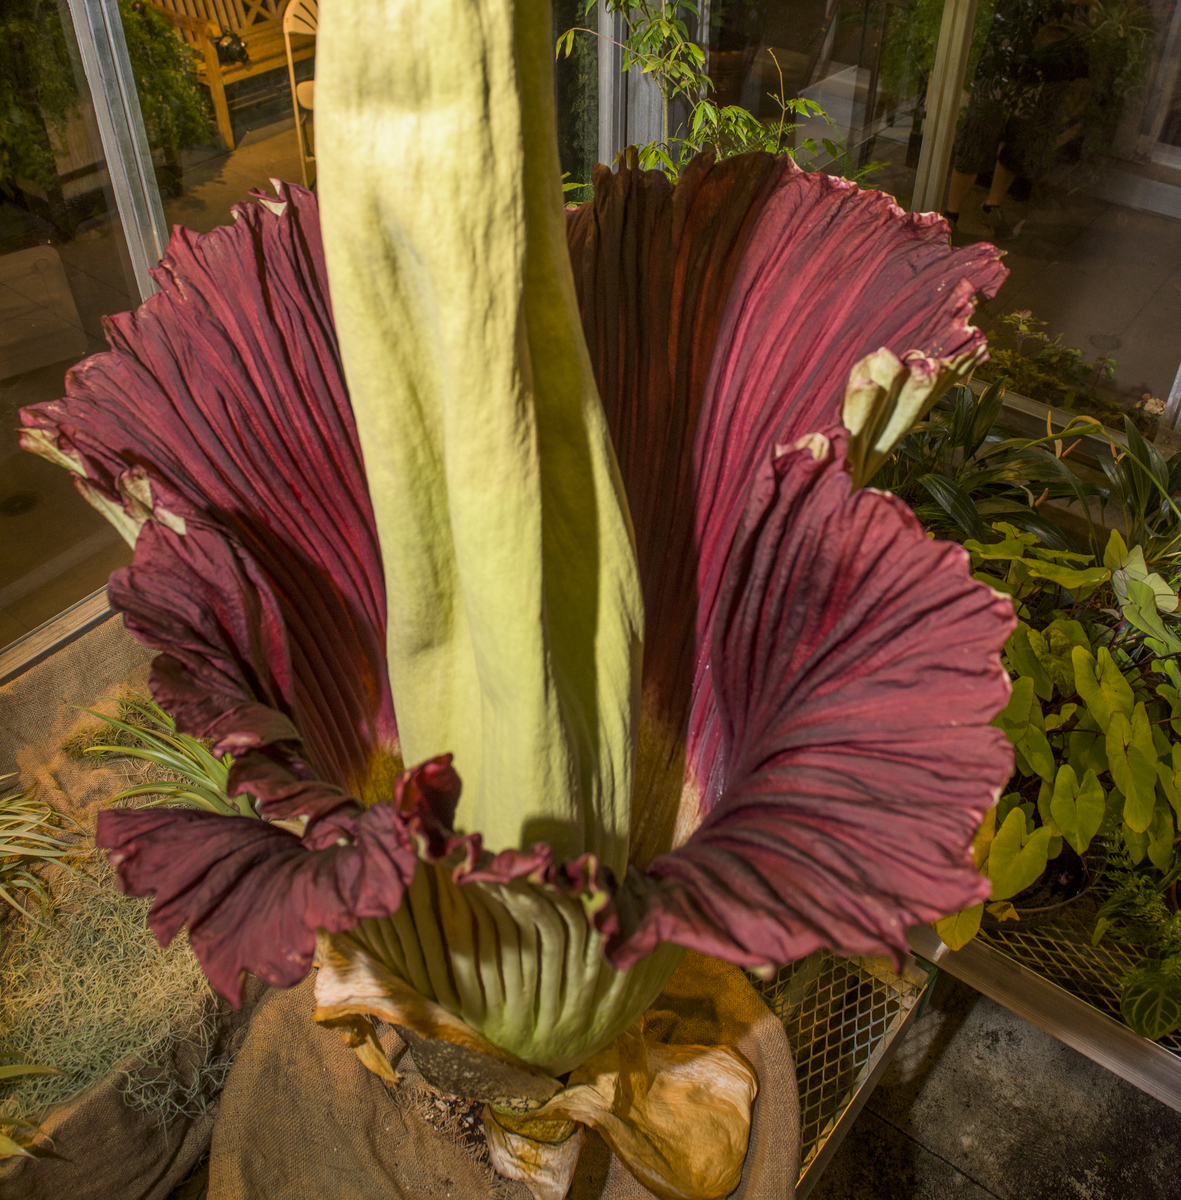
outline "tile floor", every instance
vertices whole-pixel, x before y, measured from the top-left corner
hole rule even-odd
[[[810,1195],[809,1200],[1132,1200],[1176,1200],[1181,1193],[1181,1113],[1175,1112],[965,985],[945,975],[938,980],[931,1006],[915,1025]]]
[[[956,242],[992,240],[1005,252],[1004,263],[1011,273],[997,297],[982,310],[991,316],[1023,309],[1048,322],[1050,335],[1062,334],[1064,344],[1082,350],[1088,362],[1109,351],[1115,359],[1114,389],[1130,400],[1147,393],[1167,399],[1181,360],[1181,220],[1117,205],[1049,183],[1030,201],[1005,203],[1006,214],[1019,229],[1013,238],[998,241],[983,222],[980,207],[987,193],[977,185],[963,207]]]

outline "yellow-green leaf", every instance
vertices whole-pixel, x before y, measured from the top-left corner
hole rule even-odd
[[[1148,845],[1148,833],[1133,831],[1126,823],[1122,827],[1122,833],[1126,848],[1132,865],[1138,865],[1146,856]]]
[[[951,914],[935,923],[935,929],[942,942],[952,950],[959,950],[976,936],[979,931],[984,905],[978,904],[967,909]]]
[[[0,1159],[19,1155],[26,1157],[33,1157],[26,1148],[22,1146],[6,1134],[0,1132]]]
[[[1096,775],[1102,775],[1108,771],[1105,738],[1089,731],[1076,731],[1067,734],[1067,756],[1078,777],[1082,777],[1089,770],[1093,770]]]
[[[1112,778],[1125,796],[1124,818],[1129,827],[1138,833],[1149,829],[1155,804],[1157,773],[1156,769],[1157,755],[1144,702],[1135,705],[1131,721],[1121,712],[1113,712],[1109,722],[1106,741],[1106,751]]]
[[[1035,692],[1043,700],[1051,700],[1053,692],[1053,683],[1044,661],[1049,659],[1049,650],[1044,637],[1024,622],[1020,622],[1006,645],[1006,652],[1011,669],[1023,676],[1028,676],[1033,682]]]
[[[1077,853],[1083,853],[1101,826],[1105,812],[1106,795],[1094,772],[1088,769],[1080,782],[1071,765],[1064,765],[1059,769],[1055,782],[1050,808],[1053,817],[1066,840]]]
[[[1009,813],[993,841],[989,856],[987,873],[992,885],[991,900],[1008,899],[1032,884],[1046,868],[1051,830],[1044,826],[1029,832],[1025,816],[1018,808]]]
[[[1153,813],[1151,823],[1147,832],[1148,841],[1147,854],[1151,862],[1162,872],[1167,871],[1173,864],[1173,849],[1174,827],[1172,810],[1166,804],[1158,804]]]
[[[1130,1027],[1145,1037],[1155,1040],[1181,1027],[1181,996],[1177,995],[1175,975],[1163,969],[1160,963],[1151,962],[1141,964],[1134,970],[1124,986],[1121,997],[1121,1012]]]
[[[1095,657],[1078,645],[1072,648],[1072,659],[1077,691],[1101,729],[1106,732],[1113,712],[1121,712],[1130,719],[1134,705],[1133,691],[1106,647],[1100,647]]]

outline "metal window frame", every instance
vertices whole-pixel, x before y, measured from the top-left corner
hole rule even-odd
[[[662,98],[654,80],[636,67],[625,73],[622,68],[623,52],[620,44],[626,35],[622,11],[608,12],[602,0],[598,7],[598,30],[600,37],[598,52],[599,122],[598,156],[600,162],[613,166],[617,154],[630,145],[641,145],[665,139]]]
[[[927,115],[911,207],[914,212],[941,211],[946,190],[978,0],[946,0],[936,53],[927,91]]]
[[[76,38],[100,134],[102,146],[140,300],[146,299],[158,290],[149,273],[162,257],[169,235],[124,34],[116,0],[67,0]]]

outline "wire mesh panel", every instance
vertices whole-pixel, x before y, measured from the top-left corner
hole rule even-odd
[[[801,1110],[801,1178],[819,1154],[862,1085],[867,1081],[921,995],[926,979],[922,971],[912,968],[902,977],[895,975],[884,959],[840,959],[828,951],[820,951],[799,962],[782,968],[772,982],[757,984],[766,1003],[783,1023],[796,1058]]]
[[[1032,925],[1019,921],[1004,922],[998,931],[982,931],[980,937],[996,949],[1107,1015],[1120,1021],[1120,979],[1126,971],[1140,960],[1134,949],[1105,937],[1096,947],[1090,943],[1103,897],[1102,885],[1064,908],[1053,921]],[[1181,1031],[1159,1039],[1160,1046],[1181,1057]]]

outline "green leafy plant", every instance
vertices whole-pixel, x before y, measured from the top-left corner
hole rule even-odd
[[[1089,521],[1088,499],[1099,490],[1079,478],[1067,461],[1080,435],[1099,428],[1092,420],[1072,418],[1057,432],[1048,423],[1046,436],[1038,439],[1014,438],[998,423],[1003,404],[1004,384],[997,381],[978,397],[969,385],[954,387],[940,409],[931,412],[901,440],[896,451],[873,479],[874,486],[897,493],[936,536],[987,539],[989,521],[1002,520],[1038,536],[1046,547],[1061,550],[1076,549],[1068,536],[1039,510],[1046,499],[1077,499]]]
[[[26,1053],[0,1046],[0,1084],[6,1085],[20,1079],[41,1075],[61,1075],[56,1068],[33,1062]],[[15,1156],[32,1157],[28,1148],[29,1142],[26,1136],[16,1133],[22,1129],[38,1131],[38,1124],[24,1117],[14,1116],[7,1119],[0,1118],[0,1159]]]
[[[62,860],[77,850],[75,840],[63,831],[62,824],[66,819],[55,813],[47,806],[39,804],[25,791],[0,799],[0,898],[13,910],[33,921],[39,920],[17,898],[19,893],[35,897],[43,908],[49,904],[49,894],[44,882],[36,873],[36,868],[47,862],[57,862],[65,868],[70,869]]]
[[[1165,563],[1176,556],[1181,538],[1181,511],[1173,497],[1181,491],[1181,451],[1166,460],[1156,446],[1146,440],[1130,418],[1124,418],[1126,450],[1110,442],[1110,454],[1100,454],[1099,462],[1108,483],[1098,489],[1104,504],[1116,506],[1129,542],[1140,546],[1148,564]]]
[[[1132,864],[1147,859],[1162,871],[1171,867],[1181,802],[1181,676],[1175,657],[1181,650],[1174,614],[1179,606],[1176,591],[1162,576],[1148,569],[1139,546],[1129,550],[1118,532],[1111,533],[1102,567],[1087,555],[1051,550],[1012,525],[996,524],[999,542],[966,542],[977,575],[1012,596],[1020,619],[1005,648],[1004,662],[1014,680],[1010,702],[995,720],[1015,749],[1017,767],[1009,789],[978,831],[975,847],[977,865],[992,883],[991,912],[1001,918],[1014,915],[1007,902],[1038,879],[1066,844],[1082,856],[1102,830],[1119,841]],[[948,944],[963,945],[978,929],[984,906],[976,906],[937,925]]]
[[[1181,1028],[1181,917],[1176,904],[1176,883],[1181,871],[1181,862],[1175,858],[1164,872],[1146,863],[1136,863],[1126,848],[1114,845],[1105,880],[1109,893],[1099,910],[1093,941],[1097,945],[1105,935],[1132,947],[1145,956],[1121,978],[1121,1012],[1128,1025],[1143,1036],[1156,1040]]]
[[[77,110],[80,99],[78,80],[58,6],[48,0],[11,0],[0,19],[0,189],[11,193],[18,177],[47,190],[57,181],[56,150],[61,126]],[[206,140],[210,129],[209,106],[196,81],[191,54],[164,19],[147,3],[120,0],[119,9],[150,146],[169,148]]]
[[[164,774],[160,778],[124,789],[111,798],[112,805],[147,796],[157,797],[142,806],[181,805],[232,816],[257,817],[247,793],[230,798],[227,794],[228,776],[234,760],[228,753],[217,758],[210,753],[206,742],[177,732],[174,719],[149,698],[133,694],[118,698],[118,716],[110,716],[93,709],[84,709],[104,724],[75,734],[63,747],[74,756],[127,757],[150,763]]]
[[[49,905],[50,895],[45,882],[35,873],[38,866],[50,860],[70,869],[61,859],[78,850],[73,840],[63,834],[57,818],[48,807],[37,805],[27,793],[17,793],[0,800],[0,896],[11,909],[38,925],[43,923],[16,898],[19,892],[35,896],[43,910]],[[20,1051],[0,1046],[0,1086],[35,1075],[59,1074],[56,1068],[37,1063]],[[0,1158],[18,1155],[29,1157],[27,1142],[18,1130],[37,1130],[37,1124],[23,1116],[14,1114],[9,1118],[0,1118]]]
[[[990,339],[990,359],[977,371],[981,379],[1006,380],[1013,391],[1032,399],[1061,408],[1071,409],[1078,405],[1086,405],[1099,410],[1096,415],[1111,417],[1124,411],[1116,406],[1102,403],[1094,394],[1099,383],[1113,378],[1115,363],[1109,354],[1086,363],[1082,351],[1064,345],[1061,334],[1051,338],[1046,331],[1047,322],[1034,317],[1029,310],[1019,310],[994,318]]]
[[[781,68],[772,52],[779,74],[779,90],[770,94],[779,109],[779,118],[767,123],[739,105],[720,105],[708,95],[715,86],[705,69],[706,53],[691,37],[688,18],[699,19],[700,8],[693,0],[671,4],[666,0],[603,0],[609,12],[621,12],[628,32],[622,43],[624,72],[636,68],[653,79],[661,95],[663,137],[637,148],[637,163],[641,169],[661,169],[675,182],[686,164],[698,154],[710,148],[720,158],[752,151],[794,155],[801,149],[814,156],[824,150],[837,174],[861,181],[884,164],[875,162],[860,166],[854,163],[842,142],[827,138],[805,137],[798,148],[791,145],[791,136],[798,127],[795,116],[827,118],[820,104],[802,97],[787,97]],[[572,27],[558,38],[557,53],[570,56],[579,33],[602,36],[587,27]],[[670,104],[681,98],[691,109],[685,127],[674,131],[670,123]],[[583,16],[589,17],[596,9],[598,0],[587,0]]]

